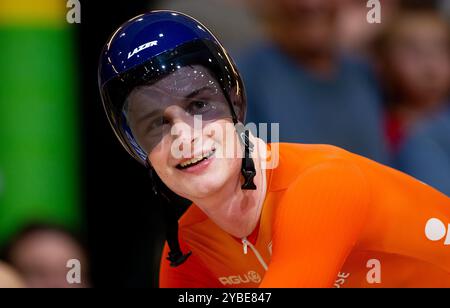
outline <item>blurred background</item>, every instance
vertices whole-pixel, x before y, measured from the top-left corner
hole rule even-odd
[[[249,101],[248,122],[280,122],[280,137],[282,142],[325,143],[339,146],[408,173],[450,196],[450,30],[449,25],[450,1],[381,0],[381,23],[369,24],[366,17],[370,11],[365,0],[187,0],[79,1],[81,8],[80,23],[70,24],[65,17],[77,0],[0,0],[0,178],[0,287],[28,286],[33,287],[157,287],[159,265],[164,237],[161,206],[152,196],[147,172],[121,148],[107,122],[97,89],[97,64],[102,47],[112,32],[126,20],[151,9],[169,9],[181,11],[198,19],[212,30],[231,54],[243,76]],[[69,285],[66,279],[68,259],[80,260],[82,283]]]

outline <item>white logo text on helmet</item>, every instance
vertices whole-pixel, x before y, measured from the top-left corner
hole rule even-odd
[[[128,57],[129,60],[130,58],[144,50],[154,46],[157,46],[159,41],[155,40],[144,44],[136,48],[131,52],[129,52]]]

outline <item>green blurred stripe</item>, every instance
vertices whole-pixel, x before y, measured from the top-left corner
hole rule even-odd
[[[75,72],[73,35],[69,29],[54,29],[42,27],[10,26],[1,26],[0,31],[0,243],[27,221],[35,219],[66,224],[69,228],[79,225],[78,149],[76,95],[76,88],[77,77]]]

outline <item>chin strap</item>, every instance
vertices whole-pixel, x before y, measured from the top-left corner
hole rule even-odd
[[[175,211],[171,209],[168,210],[164,209],[167,227],[166,232],[166,237],[170,250],[166,258],[170,263],[170,267],[176,267],[184,263],[189,257],[193,253],[190,251],[184,255],[179,245],[178,232],[178,220],[175,214]],[[165,208],[168,204],[164,204]]]
[[[239,139],[244,148],[244,156],[242,160],[241,172],[244,178],[244,184],[240,187],[244,190],[256,190],[257,188],[254,182],[254,178],[256,175],[256,171],[254,161],[251,156],[251,154],[254,150],[254,146],[249,137],[249,131],[244,128],[243,124],[239,123],[235,125],[237,133],[238,133]]]
[[[172,203],[170,200],[158,185],[159,182],[161,181],[158,176],[154,174],[154,170],[153,170],[147,161],[147,165],[152,184],[152,189],[153,193],[160,201],[162,205],[165,219],[166,227],[166,239],[170,250],[167,259],[170,263],[170,267],[176,267],[184,263],[192,253],[190,250],[187,254],[183,254],[179,244],[178,231],[178,218],[176,212]]]

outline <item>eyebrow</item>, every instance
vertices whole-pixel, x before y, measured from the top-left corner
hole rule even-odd
[[[196,96],[200,93],[206,90],[211,90],[211,87],[209,86],[203,86],[202,88],[195,90],[189,94],[185,96],[185,100],[188,100]]]
[[[161,116],[161,114],[164,112],[160,109],[157,109],[143,115],[144,116],[138,117],[137,122],[140,123],[145,120],[155,118]]]

